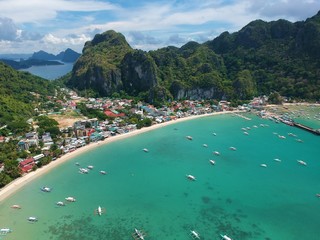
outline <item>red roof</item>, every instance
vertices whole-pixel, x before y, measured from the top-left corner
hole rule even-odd
[[[22,161],[19,163],[20,167],[23,167],[32,163],[34,163],[34,159],[32,157],[27,159],[26,159]]]
[[[25,166],[20,169],[25,173],[30,172],[35,164],[31,164],[26,166]]]
[[[122,117],[126,115],[123,113],[116,114],[110,110],[108,110],[108,109],[104,111],[105,114],[110,117]]]

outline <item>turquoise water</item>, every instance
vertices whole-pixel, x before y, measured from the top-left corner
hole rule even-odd
[[[57,239],[133,239],[131,235],[135,227],[147,233],[145,239],[163,239],[174,240],[191,239],[190,230],[196,230],[203,239],[220,239],[218,234],[226,234],[234,240],[245,239],[319,239],[319,224],[320,200],[315,195],[320,192],[320,158],[319,137],[299,129],[250,116],[251,121],[228,115],[213,116],[175,124],[130,138],[98,147],[65,163],[30,183],[21,190],[5,200],[0,206],[0,228],[9,227],[14,231],[2,239],[37,239],[42,240]],[[93,165],[94,169],[88,174],[78,174],[77,161],[83,166]],[[78,200],[63,207],[56,206],[55,202],[62,201],[69,196],[73,196]],[[93,214],[99,205],[107,210],[101,217]],[[41,186],[49,186],[53,188],[52,192],[46,193],[39,191]],[[36,216],[40,221],[32,224],[25,220],[30,216]],[[193,174],[197,180],[192,182],[186,178],[186,174]],[[14,210],[9,207],[14,204],[22,205],[22,210]],[[249,135],[243,134],[243,127],[250,127]],[[296,162],[301,159],[306,162],[308,166],[302,166]],[[106,170],[108,175],[100,175],[99,170]],[[237,151],[230,151],[229,146],[237,147]],[[220,151],[220,156],[213,155],[212,151]],[[215,166],[209,163],[210,158],[216,161]],[[142,152],[142,148],[149,148],[149,153]],[[193,136],[193,140],[186,140],[187,135]],[[286,139],[281,139],[277,135],[285,135]],[[303,142],[297,142],[295,138],[301,138]],[[261,167],[262,163],[267,164],[267,168]],[[298,136],[288,136],[289,132]],[[273,161],[280,158],[281,162]],[[202,145],[207,144],[207,148]]]
[[[73,66],[73,63],[65,63],[62,65],[55,65],[37,66],[33,66],[27,69],[23,69],[22,71],[26,71],[31,73],[32,74],[49,80],[53,80],[63,76],[71,71]]]

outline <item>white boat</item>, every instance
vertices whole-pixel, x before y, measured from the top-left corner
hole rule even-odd
[[[80,166],[79,162],[76,162],[75,164],[76,166]]]
[[[231,238],[226,235],[220,234],[221,238],[224,240],[233,240]]]
[[[195,181],[196,180],[195,176],[189,174],[185,176],[190,180]]]
[[[42,190],[40,191],[47,192],[51,192],[52,189],[49,187],[44,186],[44,187],[39,188]]]
[[[103,175],[106,175],[107,173],[107,172],[102,170],[99,172]]]
[[[267,164],[260,164],[260,166],[266,168],[267,166]]]
[[[281,160],[277,158],[275,158],[274,161],[279,162],[281,162]]]
[[[11,208],[16,209],[21,209],[21,206],[19,205],[12,205]]]
[[[213,136],[217,136],[217,134],[216,133],[212,133]]]
[[[249,133],[247,132],[242,132],[246,135],[249,135]]]
[[[150,151],[146,148],[144,148],[143,151],[147,153],[148,152]]]
[[[29,217],[27,220],[30,222],[37,222],[38,221],[37,217]]]
[[[308,164],[302,160],[297,160],[298,163],[305,166]]]
[[[234,147],[229,147],[230,150],[236,151],[237,149]]]
[[[95,214],[101,216],[104,212],[105,214],[105,208],[103,208],[100,206],[98,206],[97,210],[96,208],[94,212]]]
[[[0,231],[0,235],[5,235],[11,232],[12,232],[12,230],[8,228],[1,228]]]
[[[202,144],[204,145],[202,146],[207,148],[209,146],[206,144]]]
[[[213,154],[219,156],[221,154],[217,151],[214,151]]]
[[[94,167],[91,165],[87,166],[88,169],[92,170]]]
[[[191,233],[191,237],[195,239],[200,239],[200,234],[195,231],[196,230],[192,230],[190,231]]]
[[[135,228],[134,231],[134,233],[132,235],[134,239],[137,239],[144,240],[145,235],[146,234],[142,232],[142,231]]]
[[[192,140],[193,139],[192,136],[187,136],[185,137],[189,140]]]
[[[70,202],[76,202],[76,199],[73,197],[68,197],[64,199],[67,201]]]
[[[286,139],[286,137],[282,135],[279,135],[277,136],[281,139]]]
[[[89,172],[89,170],[85,168],[79,168],[79,173],[86,174],[90,173]]]
[[[61,201],[59,201],[55,204],[58,206],[65,206],[65,203]]]
[[[213,160],[209,160],[209,162],[213,165],[215,165],[215,161]]]

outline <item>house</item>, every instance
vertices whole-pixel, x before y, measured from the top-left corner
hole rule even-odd
[[[31,171],[33,170],[31,169],[35,166],[35,162],[33,157],[29,157],[31,158],[28,158],[24,160],[19,163],[19,166],[23,173],[27,173]]]

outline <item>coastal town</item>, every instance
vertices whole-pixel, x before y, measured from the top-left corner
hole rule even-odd
[[[4,144],[10,142],[16,141],[16,152],[24,152],[23,157],[17,158],[17,177],[28,173],[48,164],[53,161],[57,161],[60,157],[90,144],[99,142],[112,137],[125,134],[143,128],[192,116],[211,114],[215,112],[224,112],[237,111],[244,112],[251,111],[263,118],[267,118],[277,122],[282,122],[289,125],[293,125],[293,122],[287,114],[281,115],[265,109],[268,99],[265,97],[254,98],[250,103],[239,106],[235,108],[231,106],[230,102],[224,100],[218,101],[204,101],[195,100],[173,101],[165,106],[159,107],[130,99],[90,98],[83,98],[78,96],[76,92],[64,88],[62,90],[65,94],[64,101],[53,98],[49,98],[47,105],[53,106],[52,108],[39,110],[39,116],[45,116],[56,121],[58,131],[39,131],[39,127],[36,118],[27,120],[31,130],[22,135],[18,135],[0,136],[0,144]],[[0,163],[0,173],[6,170],[5,160]],[[85,116],[84,112],[88,112],[90,110],[97,115],[92,114]],[[318,135],[319,130],[307,129]],[[2,183],[2,187],[11,181]]]

